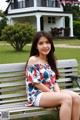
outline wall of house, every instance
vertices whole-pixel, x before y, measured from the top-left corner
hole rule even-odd
[[[64,17],[58,17],[54,16],[55,18],[55,23],[48,23],[48,17],[46,16],[44,16],[44,22],[45,20],[44,25],[44,30],[51,32],[49,31],[51,31],[51,27],[55,28],[54,27],[60,28],[61,27],[65,27],[65,24],[64,19],[65,21]]]
[[[65,27],[65,18],[63,17],[56,17],[56,25],[58,28],[63,27]]]
[[[22,23],[29,22],[31,26],[32,25],[34,27],[36,27],[36,17],[32,16],[33,17],[27,16],[29,17],[24,16],[26,17],[22,17],[14,18],[14,21],[19,21],[17,22]]]
[[[30,16],[26,17],[28,16],[20,17],[21,16],[17,17],[17,15],[15,18],[15,16],[12,18],[11,18],[8,16],[7,15],[8,20],[7,24],[9,24],[13,25],[16,21],[20,23],[22,23],[29,22],[31,26],[32,25],[34,28],[37,28],[36,21],[36,17],[34,16]]]

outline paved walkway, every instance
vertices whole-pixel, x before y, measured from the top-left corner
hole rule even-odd
[[[80,48],[80,46],[76,46],[65,44],[55,44],[55,47],[59,47],[68,48]]]
[[[53,46],[63,48],[80,48],[80,46],[76,46],[65,44],[56,44]],[[11,45],[7,43],[8,44],[1,44],[0,42],[0,45]],[[31,46],[31,44],[26,44],[29,46]]]

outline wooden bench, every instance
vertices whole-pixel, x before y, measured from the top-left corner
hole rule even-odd
[[[58,114],[58,112],[56,108],[51,109],[49,108],[44,108],[32,106],[30,107],[25,106],[27,100],[26,93],[25,76],[25,64],[27,63],[13,63],[9,64],[0,64],[0,120],[15,119],[20,118],[24,118],[34,116],[50,114]],[[76,60],[74,59],[70,59],[66,60],[58,60],[57,62],[57,66],[59,70],[61,77],[59,80],[57,80],[61,87],[75,91],[79,93],[80,95],[80,89],[77,85],[75,81],[76,80],[71,79],[70,75],[71,77],[74,74],[78,75],[78,64]],[[80,81],[77,82],[80,83]]]

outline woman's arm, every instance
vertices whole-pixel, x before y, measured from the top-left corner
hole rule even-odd
[[[60,92],[60,89],[58,84],[56,83],[55,82],[54,91],[56,92]]]
[[[42,83],[34,83],[35,87],[38,88],[38,89],[43,91],[44,92],[52,92],[52,90],[51,90]]]

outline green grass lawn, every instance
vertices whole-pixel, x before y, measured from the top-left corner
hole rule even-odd
[[[66,44],[71,45],[80,46],[80,40],[78,39],[71,40],[73,39],[69,40],[71,39],[67,40],[54,40],[54,44]]]
[[[24,47],[23,51],[21,52],[16,52],[13,48],[12,46],[8,45],[1,45],[0,48],[0,63],[11,63],[20,62],[24,62],[28,59],[29,55],[30,47],[28,46]]]

